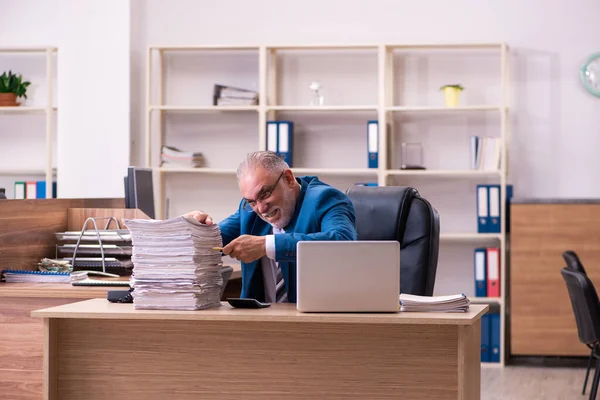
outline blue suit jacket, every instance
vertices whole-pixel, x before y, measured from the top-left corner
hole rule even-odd
[[[285,230],[285,234],[275,234],[276,261],[280,264],[288,296],[288,302],[296,303],[296,245],[298,241],[315,240],[356,240],[355,215],[353,204],[344,193],[320,181],[315,176],[296,178],[301,185],[301,189],[293,217]],[[272,233],[272,226],[262,219],[255,213],[243,210],[243,199],[239,206],[238,211],[219,223],[224,246],[237,237],[246,234],[260,236],[265,236]],[[250,263],[242,263],[242,298],[254,298],[264,302],[265,296],[264,281],[260,259]]]

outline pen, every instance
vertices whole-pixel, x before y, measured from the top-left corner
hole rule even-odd
[[[219,251],[223,251],[223,248],[221,247],[212,247],[211,250]]]

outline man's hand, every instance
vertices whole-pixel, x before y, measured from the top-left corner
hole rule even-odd
[[[243,235],[231,241],[227,246],[223,247],[223,254],[227,255],[242,262],[247,263],[257,260],[266,255],[266,238],[263,236]]]
[[[199,222],[205,224],[209,226],[213,225],[213,221],[211,217],[207,214],[202,211],[192,211],[185,214],[184,213],[184,217],[190,217],[195,219]]]

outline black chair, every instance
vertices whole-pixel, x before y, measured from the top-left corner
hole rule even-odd
[[[592,357],[596,360],[596,367],[589,399],[596,399],[600,377],[600,305],[597,293],[592,283],[586,275],[579,271],[575,271],[568,267],[561,269],[561,274],[567,286],[568,291],[577,326],[579,339],[583,343],[587,345],[591,350]]]
[[[572,250],[568,250],[563,252],[562,256],[566,264],[566,268],[571,269],[569,270],[580,272],[587,276],[585,269],[576,252]],[[586,374],[582,391],[582,394],[585,394],[586,389],[590,371],[594,357],[593,354],[594,350],[592,347],[590,354]]]
[[[393,187],[354,186],[346,191],[355,208],[358,240],[396,240],[400,242],[401,253],[400,262],[400,293],[428,296],[433,295],[438,260],[440,223],[438,212],[434,209],[428,201],[421,197],[416,189],[409,187]]]

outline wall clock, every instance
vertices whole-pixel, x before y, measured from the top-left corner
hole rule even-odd
[[[584,63],[580,71],[580,77],[583,85],[588,92],[595,96],[600,97],[600,53],[595,53],[590,56]]]

